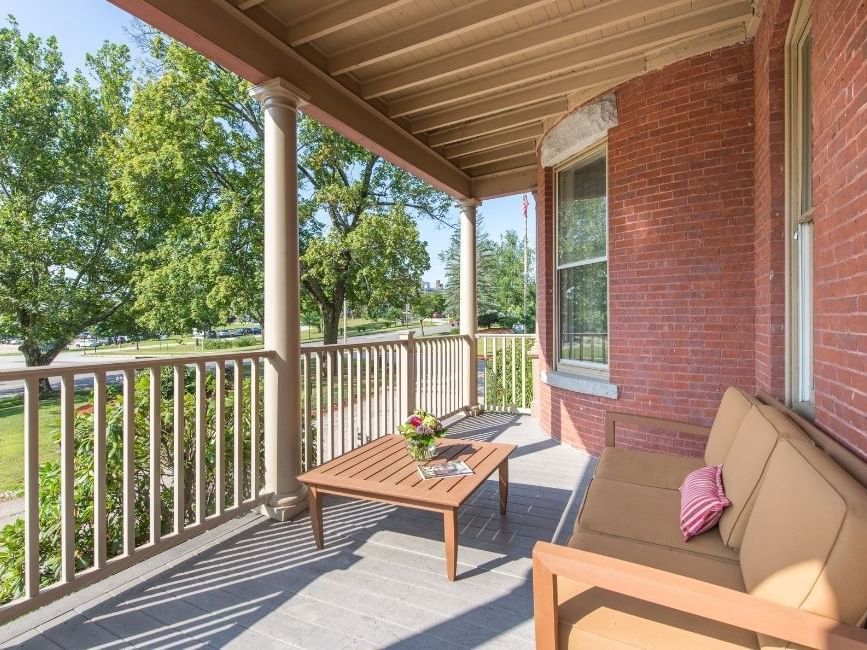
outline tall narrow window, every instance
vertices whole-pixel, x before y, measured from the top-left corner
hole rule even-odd
[[[608,363],[608,266],[607,243],[607,161],[605,147],[600,147],[557,174],[557,261],[559,356],[562,365],[601,367]]]
[[[789,41],[789,107],[788,150],[790,189],[789,193],[790,275],[790,386],[790,398],[795,407],[808,412],[812,411],[813,397],[813,214],[812,167],[812,107],[811,62],[812,44],[809,2],[803,1],[793,15]]]

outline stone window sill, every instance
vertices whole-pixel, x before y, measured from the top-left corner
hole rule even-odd
[[[541,376],[541,381],[549,386],[578,393],[611,399],[618,399],[619,393],[618,385],[610,383],[607,378],[597,374],[592,375],[575,372],[553,371],[542,371]]]

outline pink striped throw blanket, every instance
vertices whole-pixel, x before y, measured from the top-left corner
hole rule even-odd
[[[722,465],[714,465],[696,469],[685,478],[680,488],[681,498],[680,525],[685,541],[705,532],[717,525],[722,515],[724,508],[731,505],[730,500],[726,497],[722,481]]]

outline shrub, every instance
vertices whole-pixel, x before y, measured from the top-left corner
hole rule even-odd
[[[262,342],[261,338],[249,335],[227,339],[204,339],[204,349],[209,350],[229,349],[247,347],[261,346]]]
[[[534,344],[534,340],[529,338],[521,338],[514,341],[507,341],[505,345],[505,355],[502,347],[498,344],[495,365],[493,353],[489,353],[486,359],[486,403],[494,408],[502,408],[504,404],[507,409],[522,408],[529,408],[533,398],[533,383],[532,360],[527,353]],[[513,371],[515,379],[514,388],[512,383]],[[526,361],[521,364],[522,358]]]
[[[74,427],[74,454],[75,570],[80,571],[92,566],[94,553],[93,508],[94,427],[92,414],[82,413],[76,416]],[[106,482],[107,558],[123,553],[123,400],[116,388],[109,396],[106,409]],[[39,472],[39,542],[40,586],[48,586],[59,581],[61,572],[61,467],[59,462],[42,463]],[[135,422],[136,426],[133,479],[135,496],[134,508],[136,545],[148,542],[150,525],[149,508],[149,372],[139,372],[136,378]],[[171,532],[173,518],[174,490],[172,477],[174,460],[173,399],[172,368],[164,368],[161,377],[161,533]],[[23,596],[24,591],[24,520],[20,519],[0,529],[0,603]],[[184,437],[185,522],[195,522],[195,369],[187,368],[184,377]],[[205,513],[212,514],[216,507],[215,474],[216,431],[215,384],[213,373],[209,373],[206,383],[207,414],[206,423]],[[223,432],[226,464],[225,497],[227,504],[232,502],[234,491],[233,461],[234,437],[233,421],[234,397],[230,376],[226,394],[226,425]],[[250,489],[249,457],[250,439],[248,434],[244,439],[243,495],[248,498]],[[245,431],[249,433],[249,408],[244,408]],[[245,401],[250,394],[249,380],[244,380]],[[264,468],[263,447],[260,443],[260,468]],[[260,423],[262,414],[260,398]]]

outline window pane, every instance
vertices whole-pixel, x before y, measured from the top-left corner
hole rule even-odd
[[[604,363],[608,362],[607,319],[607,262],[598,262],[585,265],[559,270],[559,298],[560,316],[559,320],[561,359],[567,360]]]
[[[606,212],[607,208],[606,185],[606,158],[602,156],[558,173],[558,264],[561,265],[593,258],[605,257],[607,253],[606,238]]]
[[[807,34],[803,42],[800,52],[800,61],[802,77],[801,100],[802,104],[801,125],[801,151],[802,155],[801,182],[801,213],[805,213],[813,207],[812,186],[812,104],[811,81],[811,35]]]

